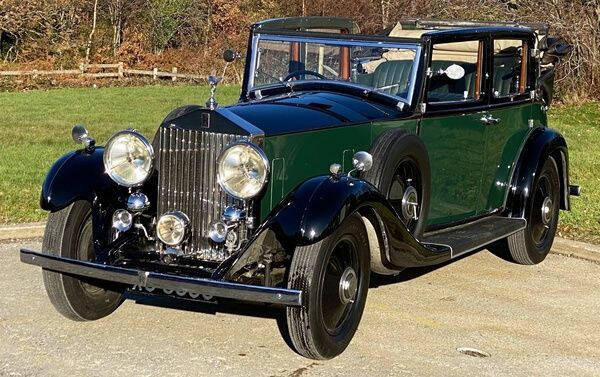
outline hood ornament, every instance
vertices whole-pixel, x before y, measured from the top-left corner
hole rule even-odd
[[[215,75],[211,75],[208,77],[208,81],[211,87],[210,92],[210,96],[206,103],[206,105],[210,110],[214,110],[218,107],[218,103],[215,98],[215,95],[217,87],[217,86],[221,80],[222,81],[223,77],[213,76]]]

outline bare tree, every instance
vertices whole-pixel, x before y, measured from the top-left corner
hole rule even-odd
[[[92,47],[93,37],[96,30],[97,17],[98,5],[98,0],[94,1],[93,15],[92,28],[88,37],[86,51],[85,60],[85,64],[89,64],[89,59],[91,47]]]

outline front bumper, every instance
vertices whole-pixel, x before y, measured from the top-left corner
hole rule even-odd
[[[287,306],[302,306],[302,291],[242,284],[210,279],[187,277],[113,266],[61,257],[32,251],[27,249],[20,249],[20,260],[25,263],[39,266],[44,269],[67,274],[144,287],[175,290],[185,290],[211,296],[257,302],[279,304]]]

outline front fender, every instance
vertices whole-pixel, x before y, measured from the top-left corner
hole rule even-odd
[[[508,216],[526,218],[527,204],[532,193],[535,177],[545,160],[549,157],[553,157],[558,165],[561,188],[561,209],[570,210],[570,201],[568,171],[568,152],[566,142],[564,138],[558,131],[548,128],[538,128],[531,133],[523,148],[512,177],[510,189],[508,192],[506,210]]]
[[[224,276],[231,279],[250,264],[259,262],[265,251],[276,252],[279,248],[292,257],[297,246],[309,245],[320,241],[332,234],[348,216],[356,212],[366,215],[370,211],[375,213],[382,232],[379,237],[383,246],[382,258],[389,268],[399,270],[405,267],[423,266],[440,263],[450,258],[449,250],[432,247],[422,244],[408,231],[391,205],[378,189],[364,180],[348,177],[319,176],[308,180],[301,184],[287,196],[271,212],[257,230],[245,249],[221,265],[215,273],[215,277]]]
[[[92,151],[78,150],[65,154],[54,163],[47,174],[42,187],[40,205],[42,209],[52,212],[58,211],[78,200],[85,200],[92,203],[100,196],[109,192],[113,194],[123,190],[105,173],[103,162],[103,147],[97,147]]]

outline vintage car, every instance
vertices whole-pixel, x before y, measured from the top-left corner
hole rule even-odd
[[[82,126],[74,126],[72,137],[84,147],[62,156],[51,168],[42,186],[41,207],[50,212],[41,252],[21,249],[21,261],[41,267],[49,299],[59,312],[72,320],[94,320],[111,314],[132,291],[191,300],[223,300],[266,304],[285,318],[282,328],[295,351],[308,358],[325,359],[337,356],[349,345],[361,319],[372,274],[394,275],[406,268],[439,264],[491,244],[520,264],[540,264],[550,250],[557,228],[559,210],[570,210],[570,195],[579,195],[579,186],[569,185],[567,144],[561,134],[548,127],[546,112],[552,99],[555,62],[570,49],[561,39],[549,37],[545,25],[407,20],[377,35],[361,35],[352,20],[336,18],[288,18],[259,22],[251,28],[240,101],[232,106],[219,106],[214,96],[219,78],[211,77],[212,94],[205,106],[184,106],[167,115],[151,141],[132,128],[117,133],[99,147]],[[238,57],[230,50],[223,55],[229,63]]]

